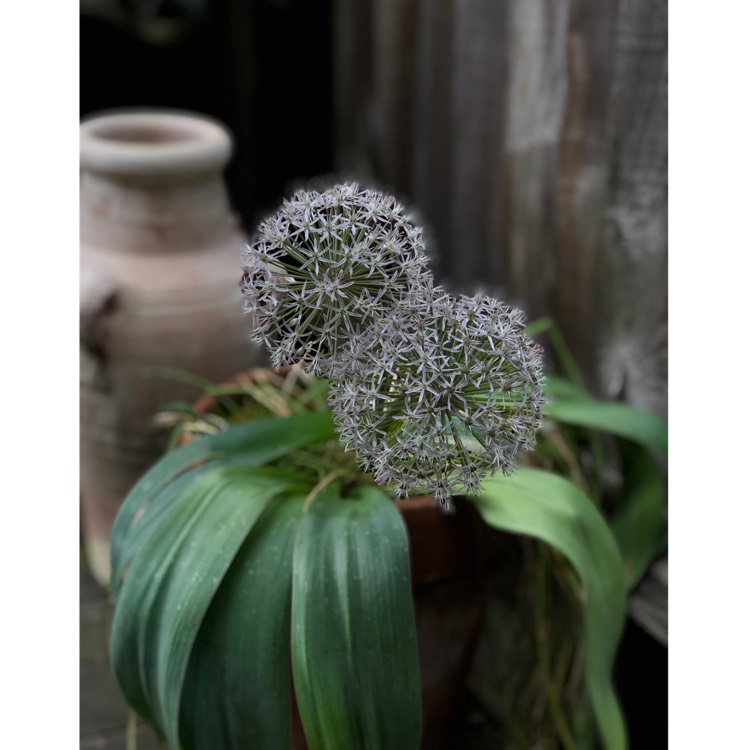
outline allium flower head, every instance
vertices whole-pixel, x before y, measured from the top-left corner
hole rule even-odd
[[[343,341],[399,302],[429,285],[431,278],[420,229],[412,223],[393,197],[370,190],[361,189],[355,184],[342,184],[322,192],[300,191],[284,203],[279,211],[261,224],[257,238],[245,250],[242,260],[244,308],[254,319],[254,341],[266,345],[275,367],[304,360],[311,373],[330,375],[335,356]]]
[[[448,509],[452,494],[476,494],[482,478],[499,470],[507,474],[513,470],[519,450],[533,449],[543,401],[541,390],[542,352],[523,332],[524,314],[488,297],[451,297],[439,291],[409,301],[376,320],[339,355],[341,377],[330,384],[331,404],[343,443],[356,451],[365,469],[374,473],[377,482],[392,483],[400,497],[422,492],[431,493]]]

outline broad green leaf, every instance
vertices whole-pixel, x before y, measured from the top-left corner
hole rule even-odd
[[[149,504],[148,511],[137,515],[129,528],[119,527],[116,519],[112,534],[111,546],[112,572],[110,583],[113,594],[117,600],[123,575],[137,550],[162,519],[165,512],[177,503],[193,502],[189,491],[205,475],[214,471],[217,467],[216,462],[210,461],[193,467],[178,475],[155,495]]]
[[[182,477],[221,464],[234,462],[250,466],[260,466],[301,446],[335,438],[335,430],[329,413],[311,413],[287,418],[273,418],[234,425],[224,432],[204,437],[163,456],[136,484],[123,502],[113,526],[112,537],[112,587],[116,596],[123,571],[134,553],[152,531],[154,525],[182,492],[182,487],[191,483],[194,479]],[[173,483],[179,483],[178,487],[169,489]]]
[[[563,554],[572,564],[583,584],[585,678],[598,728],[606,750],[624,750],[627,745],[625,726],[611,680],[612,668],[625,620],[626,595],[622,561],[617,546],[605,521],[587,497],[571,482],[555,474],[536,469],[520,468],[513,476],[486,480],[482,486],[482,494],[472,499],[486,523],[501,530],[530,536],[547,543]]]
[[[180,732],[185,750],[288,750],[290,739],[290,662],[289,645],[293,543],[305,496],[282,496],[271,503],[249,533],[211,603],[194,645],[184,685],[181,707]]]
[[[416,750],[419,745],[421,723],[419,671],[406,530],[402,519],[393,502],[375,487],[362,488],[351,497],[343,499],[333,487],[313,500],[301,521],[294,551],[292,609],[292,662],[296,697],[310,750]]]
[[[198,629],[211,600],[237,551],[255,522],[272,499],[286,488],[276,479],[266,479],[250,467],[218,467],[204,475],[176,502],[167,508],[133,559],[118,593],[112,628],[110,654],[115,675],[130,705],[152,721],[167,738],[173,750],[178,750],[178,723],[181,691],[188,660]]]
[[[624,562],[626,583],[629,590],[639,581],[657,555],[663,551],[666,545],[667,531],[666,509],[667,501],[667,489],[664,475],[649,454],[637,446],[623,444],[624,472],[624,485],[618,499],[618,507],[610,523],[610,527],[617,542]]]
[[[595,397],[581,386],[566,378],[548,374],[545,374],[543,384],[544,391],[549,396],[555,399],[563,400],[574,399],[579,400],[583,399],[592,400],[596,400]]]
[[[668,450],[668,430],[666,421],[656,415],[638,410],[626,404],[622,403],[600,401],[568,381],[548,376],[545,383],[550,400],[544,407],[544,415],[563,423],[600,430],[631,440],[666,457]]]

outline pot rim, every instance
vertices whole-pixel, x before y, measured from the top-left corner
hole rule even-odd
[[[393,498],[399,508],[405,512],[419,512],[429,508],[435,511],[439,511],[436,501],[431,495],[417,495],[406,498]],[[280,368],[266,367],[254,367],[236,374],[222,382],[228,385],[233,385],[257,377],[258,371],[270,371],[284,377],[290,373],[292,369],[291,364]],[[217,401],[219,397],[210,394],[199,397],[193,404],[194,411],[199,415],[207,413]],[[187,444],[190,440],[188,435],[184,434],[180,436],[180,445]]]
[[[409,537],[412,583],[416,585],[429,585],[442,581],[467,576],[472,579],[482,567],[484,551],[477,535],[478,517],[477,511],[457,497],[457,514],[445,514],[431,495],[416,495],[406,498],[393,498],[394,503],[403,517]],[[294,366],[286,366],[278,368],[260,366],[248,369],[224,380],[224,384],[233,384],[257,377],[258,371],[272,371],[284,377],[290,373]],[[205,395],[194,402],[193,407],[196,413],[205,415],[217,401],[217,396]],[[189,438],[183,434],[180,444],[189,443]]]
[[[125,108],[98,112],[82,120],[80,127],[80,164],[82,169],[115,176],[150,177],[180,176],[210,172],[220,172],[227,164],[232,154],[233,142],[231,134],[221,122],[202,114],[183,110],[153,108]]]

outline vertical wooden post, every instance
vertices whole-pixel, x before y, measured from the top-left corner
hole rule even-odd
[[[557,319],[592,388],[662,414],[666,412],[666,0],[354,0],[340,1],[336,12],[339,168],[345,173],[372,179],[412,202],[424,216],[440,256],[443,280],[455,291],[471,292],[478,286],[525,308],[531,319],[548,313]]]

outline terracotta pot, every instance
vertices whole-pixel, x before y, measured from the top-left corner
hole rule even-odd
[[[117,509],[134,482],[163,451],[163,443],[150,428],[150,420],[165,402],[194,399],[199,389],[153,373],[154,368],[169,368],[218,382],[264,358],[249,341],[248,321],[243,314],[240,290],[240,253],[245,239],[231,211],[222,175],[232,150],[230,135],[222,125],[193,113],[123,111],[103,114],[82,122],[80,133],[80,209],[81,315],[80,466],[83,533],[92,574],[103,585],[109,578],[109,534]]]
[[[458,497],[455,502],[456,512],[448,515],[435,505],[431,497],[417,497],[395,501],[405,521],[409,539],[411,571],[419,654],[422,695],[423,731],[421,747],[425,750],[454,750],[466,680],[486,607],[489,589],[488,557],[497,553],[497,539],[488,544],[487,528],[472,505]],[[293,708],[291,750],[308,750],[301,721],[294,704]],[[215,397],[207,396],[194,403],[197,414],[209,413],[216,404]],[[252,381],[258,372],[248,371],[227,381],[229,385]],[[278,372],[283,378],[291,368],[281,368]],[[182,435],[182,444],[190,440],[189,436]]]

